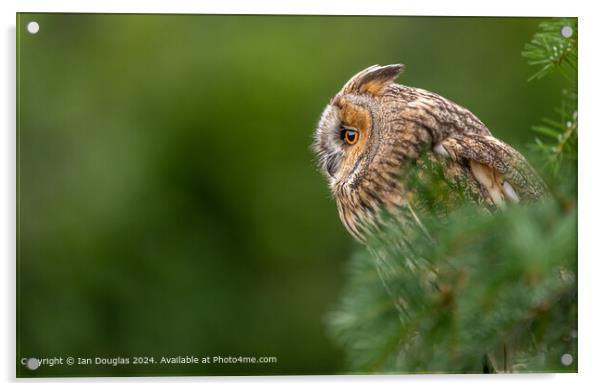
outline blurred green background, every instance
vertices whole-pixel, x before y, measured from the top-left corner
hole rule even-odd
[[[527,84],[527,78],[534,72],[519,54],[542,19],[526,18],[373,17],[174,15],[29,14],[18,14],[18,328],[17,357],[84,357],[208,355],[277,356],[278,364],[261,365],[161,366],[56,366],[30,371],[17,364],[18,376],[209,374],[333,374],[343,370],[342,354],[325,334],[324,317],[342,290],[343,265],[355,245],[340,225],[335,207],[309,149],[314,127],[324,106],[350,76],[372,64],[404,63],[407,69],[398,82],[435,91],[472,110],[498,136],[524,152],[534,136],[529,129],[559,103],[562,80],[553,77]],[[41,27],[36,35],[28,34],[26,24],[34,19]]]

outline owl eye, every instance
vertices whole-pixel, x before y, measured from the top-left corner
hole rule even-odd
[[[348,145],[353,145],[358,141],[359,137],[359,132],[357,131],[352,129],[342,128],[343,137],[345,141]]]

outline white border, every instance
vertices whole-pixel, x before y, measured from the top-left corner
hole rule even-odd
[[[599,118],[602,65],[600,55],[602,15],[595,10],[595,1],[557,0],[539,1],[477,1],[457,0],[423,1],[381,0],[363,1],[341,0],[268,1],[262,0],[207,1],[175,0],[152,1],[134,0],[77,1],[72,0],[3,0],[0,4],[2,8],[2,60],[0,76],[4,90],[1,96],[0,114],[4,127],[0,140],[2,165],[0,172],[2,228],[0,247],[3,252],[0,311],[0,329],[2,352],[0,367],[1,380],[10,388],[79,389],[102,389],[119,385],[132,386],[139,383],[146,389],[164,389],[169,382],[179,387],[194,389],[204,388],[219,389],[244,388],[257,389],[305,389],[309,387],[321,386],[363,390],[367,387],[401,387],[446,390],[507,390],[514,387],[532,386],[548,390],[587,389],[600,384],[597,374],[600,370],[600,307],[602,272],[602,257],[596,244],[602,221],[600,210],[602,199],[599,187],[601,153],[596,149],[601,143],[602,126]],[[579,149],[579,374],[553,375],[476,376],[448,375],[423,376],[419,375],[395,376],[239,377],[76,379],[15,380],[15,291],[15,19],[17,12],[102,12],[127,13],[199,13],[394,15],[501,16],[579,16],[579,112],[581,133]]]
[[[48,1],[44,0],[20,0],[17,7],[20,12],[99,12],[122,13],[219,13],[258,14],[316,14],[339,15],[415,15],[480,16],[488,15],[507,16],[576,16],[582,8],[577,1],[563,1],[551,0],[538,2],[521,0],[489,1],[480,2],[472,0],[402,1],[380,0],[362,1],[328,0],[295,0],[291,1],[243,0],[206,1],[172,0],[157,1],[125,0],[93,1],[61,0]]]

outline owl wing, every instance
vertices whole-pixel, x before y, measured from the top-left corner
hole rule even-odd
[[[433,151],[438,154],[444,156],[468,167],[476,180],[486,192],[493,203],[500,207],[504,206],[506,201],[517,203],[522,200],[527,201],[539,199],[546,193],[546,187],[544,182],[522,155],[507,144],[489,135],[468,133],[451,135],[434,146]]]

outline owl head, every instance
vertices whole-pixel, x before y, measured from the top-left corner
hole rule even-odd
[[[398,204],[402,198],[401,184],[398,177],[403,163],[408,155],[415,156],[419,153],[419,146],[422,141],[427,142],[429,135],[411,131],[404,131],[402,113],[407,101],[404,96],[404,87],[393,83],[404,67],[398,64],[383,66],[374,65],[354,75],[331,100],[323,112],[315,133],[313,147],[318,159],[318,165],[326,177],[337,204],[341,219],[349,231],[357,238],[361,235],[355,228],[362,215],[373,214],[386,204]]]
[[[315,133],[314,144],[314,149],[319,161],[319,166],[327,178],[332,190],[339,188],[352,186],[360,181],[368,166],[379,153],[383,139],[384,125],[379,119],[388,103],[386,97],[387,89],[404,68],[401,64],[382,66],[374,65],[354,75],[331,100],[323,112]]]

